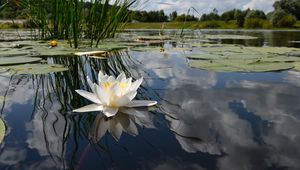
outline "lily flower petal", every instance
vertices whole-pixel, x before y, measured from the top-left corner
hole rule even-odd
[[[116,79],[116,81],[120,82],[124,82],[126,80],[126,76],[124,72],[122,72]]]
[[[103,111],[103,112],[107,117],[111,117],[116,115],[118,111],[118,108],[112,107],[108,107],[104,106]]]
[[[132,94],[129,94],[129,96],[123,96],[118,99],[115,104],[117,107],[121,107],[126,105],[131,101],[129,97],[132,97],[130,95],[137,95],[135,94],[134,93],[133,91]]]
[[[96,93],[97,97],[98,97],[102,104],[107,105],[109,104],[109,99],[110,97],[104,89],[96,84],[94,84],[94,86]]]
[[[91,105],[87,105],[83,107],[73,110],[73,112],[88,112],[97,111],[101,111],[103,110],[103,106],[102,105],[94,104],[89,104]]]
[[[128,98],[129,100],[130,101],[134,99],[137,94],[137,91],[131,91],[129,92],[120,98],[120,100],[123,98]],[[119,106],[123,106],[125,105],[121,105]],[[126,102],[125,106],[127,104]]]
[[[143,80],[143,78],[141,78],[132,83],[130,90],[131,91],[136,91],[139,87],[141,84]]]
[[[92,93],[82,90],[75,90],[78,94],[91,101],[97,104],[102,104],[102,103],[96,95]]]
[[[104,74],[100,71],[99,70],[98,77],[98,81],[100,85],[102,82],[106,82],[109,76]]]
[[[117,95],[118,97],[122,95],[123,90],[119,83],[115,83],[111,88],[111,91],[113,91],[116,97]]]
[[[115,82],[116,81],[115,77],[111,76],[109,76],[107,80],[109,82]]]
[[[89,86],[94,94],[95,94],[95,91],[93,83],[89,78],[87,75],[87,81]]]
[[[157,101],[142,100],[134,100],[130,102],[125,106],[128,107],[142,107],[149,106],[147,107],[152,106],[153,106],[157,104]]]

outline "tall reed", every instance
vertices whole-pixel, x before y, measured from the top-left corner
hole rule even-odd
[[[0,13],[3,9],[4,11],[5,6],[8,5],[9,1],[5,2],[0,6]]]
[[[65,39],[69,40],[71,47],[73,44],[76,49],[79,44],[79,40],[83,38],[87,38],[91,39],[90,46],[97,46],[102,39],[115,37],[114,36],[118,28],[122,28],[124,22],[126,22],[129,15],[129,8],[133,6],[138,0],[92,0],[88,1],[82,0],[20,0],[19,4],[27,11],[26,13],[28,17],[39,29],[41,38],[46,39],[51,39],[55,38],[60,39]]]

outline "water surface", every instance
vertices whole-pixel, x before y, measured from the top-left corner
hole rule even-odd
[[[0,148],[0,169],[197,169],[220,170],[261,169],[300,169],[300,131],[300,73],[292,70],[279,72],[257,73],[218,73],[188,67],[185,55],[199,50],[194,48],[192,51],[182,51],[168,50],[164,52],[154,51],[141,52],[129,50],[122,50],[111,53],[110,59],[102,60],[85,57],[52,57],[44,58],[50,63],[62,64],[69,67],[69,71],[44,75],[11,75],[5,72],[0,73],[0,95],[5,96],[5,100],[1,102],[1,114],[7,124],[8,132]],[[76,89],[90,90],[87,85],[86,76],[90,77],[93,81],[97,81],[98,70],[117,76],[122,71],[135,79],[144,77],[144,82],[138,92],[137,99],[158,100],[158,107],[139,110],[145,115],[140,117],[119,114],[111,119],[106,119],[98,112],[78,114],[71,110],[91,103],[75,93]],[[242,44],[248,46],[278,46],[299,47],[298,43],[290,43],[290,41],[300,41],[300,32],[286,31],[234,31],[205,30],[201,32],[217,34],[237,34],[257,36],[258,40],[219,40],[215,43],[225,43]],[[105,128],[103,121],[114,129],[118,129],[121,122],[123,132],[119,140],[114,139],[114,134],[106,133],[101,139],[97,138],[97,132]],[[138,35],[158,35],[160,31],[131,31],[123,35],[125,37],[131,34]],[[177,43],[167,41],[162,44],[166,49],[172,48]],[[172,35],[176,34],[175,30],[163,32]]]

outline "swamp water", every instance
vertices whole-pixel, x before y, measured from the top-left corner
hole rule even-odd
[[[300,169],[300,74],[295,65],[273,71],[264,72],[240,71],[219,71],[220,67],[191,67],[190,62],[199,62],[199,60],[188,56],[207,54],[208,44],[212,44],[220,49],[220,43],[234,51],[213,51],[214,55],[229,56],[236,51],[236,47],[277,47],[270,50],[269,55],[282,55],[293,53],[297,58],[300,38],[300,32],[286,31],[234,31],[204,30],[200,32],[187,33],[184,39],[174,38],[162,40],[154,40],[128,47],[124,49],[111,51],[105,60],[86,56],[55,55],[37,56],[41,59],[33,62],[53,64],[50,68],[35,69],[32,63],[27,69],[13,68],[4,64],[0,68],[0,97],[1,117],[5,124],[5,135],[0,147],[0,169],[195,169],[219,169],[223,170],[258,169]],[[90,90],[87,84],[86,76],[96,83],[99,70],[111,75],[117,75],[122,72],[135,79],[143,77],[144,81],[138,91],[137,99],[158,101],[158,106],[138,109],[139,115],[118,114],[114,117],[108,119],[98,112],[84,113],[75,113],[71,110],[92,103],[75,93],[76,89]],[[144,31],[131,30],[120,34],[119,38],[127,45],[140,36],[157,36],[162,33],[156,30]],[[20,41],[1,41],[2,48],[16,47],[25,48]],[[231,38],[220,38],[203,39],[203,33],[221,37],[229,33]],[[2,49],[0,58],[19,57],[22,52],[6,56]],[[167,36],[174,36],[181,31],[172,30],[163,32]],[[256,39],[241,37],[234,38],[233,34],[252,36]],[[287,49],[278,47],[294,47],[292,51],[281,51]],[[276,65],[279,61],[273,62],[273,57],[265,57]],[[266,58],[254,59],[256,64]],[[107,130],[103,137],[98,135]],[[283,62],[291,65],[291,60]],[[69,70],[59,70],[61,66]],[[236,63],[231,58],[229,62]],[[238,44],[233,48],[232,44]]]

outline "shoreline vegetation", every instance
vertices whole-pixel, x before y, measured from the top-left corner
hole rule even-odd
[[[189,8],[186,14],[179,14],[175,11],[167,15],[165,14],[164,10],[150,11],[132,10],[137,7],[140,1],[134,0],[95,0],[91,1],[79,0],[62,1],[58,0],[22,0],[18,1],[14,0],[5,2],[0,2],[0,29],[21,29],[25,28],[32,29],[38,29],[38,35],[39,39],[47,40],[60,39],[68,40],[70,47],[78,48],[79,41],[84,38],[90,40],[89,47],[97,47],[101,41],[107,38],[113,38],[118,31],[124,29],[185,29],[259,29],[282,30],[300,30],[300,0],[281,0],[275,1],[273,5],[274,10],[266,14],[263,10],[247,9],[243,10],[239,9],[232,9],[219,14],[218,10],[214,8],[210,13],[201,14],[193,7]]]
[[[130,12],[129,9],[137,3],[137,0],[117,0],[113,1],[109,0],[95,0],[88,2],[81,0],[59,1],[61,0],[29,0],[11,1],[7,0],[4,4],[0,3],[0,18],[10,20],[13,22],[4,22],[1,27],[12,28],[27,28],[38,29],[38,35],[39,39],[47,40],[56,39],[63,39],[69,42],[70,47],[78,48],[79,42],[83,37],[90,39],[89,46],[92,47],[96,47],[99,45],[100,41],[106,38],[113,38],[117,30],[123,27],[123,23],[127,23]],[[20,23],[14,22],[18,19],[25,19],[25,21]]]
[[[165,23],[160,22],[156,22],[146,23],[142,22],[138,23],[128,23],[125,25],[125,29],[183,29],[181,28],[188,29],[262,29],[279,30],[283,30],[281,29],[288,30],[300,30],[300,21],[298,21],[291,27],[273,27],[270,25],[266,24],[266,26],[261,28],[251,28],[239,27],[237,23],[237,21],[227,21],[229,22],[221,21],[191,21],[189,22],[163,22]],[[269,21],[264,21],[267,22]]]
[[[126,23],[124,28],[127,29],[183,29],[181,28],[188,29],[246,29],[248,28],[239,27],[236,21],[232,20],[234,21],[227,21],[229,22],[221,21],[200,21],[178,22],[142,22],[130,23]],[[1,20],[0,18],[0,29],[23,29],[30,28],[27,24],[27,20]],[[300,21],[298,21],[291,27],[285,27],[275,28],[271,26],[266,24],[266,26],[262,28],[258,28],[260,29],[279,30],[300,30]]]

